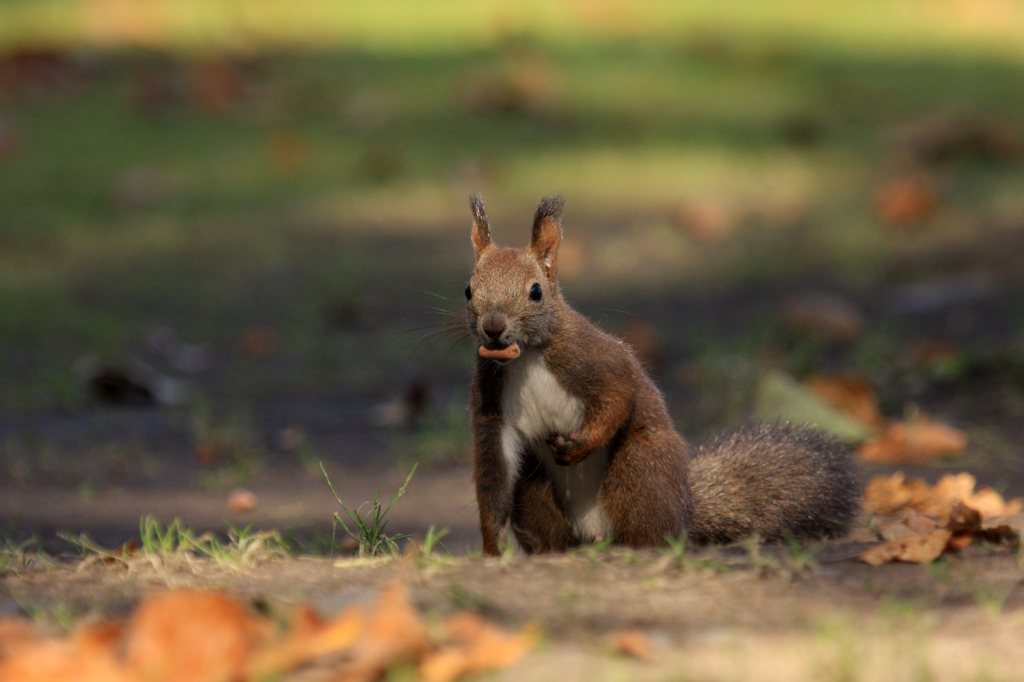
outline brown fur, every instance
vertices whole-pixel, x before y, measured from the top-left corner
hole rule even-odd
[[[528,552],[561,551],[586,540],[566,515],[566,503],[543,462],[546,456],[560,466],[575,467],[599,451],[608,453],[598,498],[616,542],[636,547],[655,546],[686,531],[697,542],[724,542],[755,534],[766,539],[839,535],[856,512],[857,485],[846,450],[822,435],[808,430],[761,426],[740,430],[702,448],[691,459],[687,444],[675,431],[661,395],[628,345],[598,329],[563,300],[556,277],[562,203],[557,197],[546,198],[537,209],[531,243],[524,250],[495,247],[481,199],[470,198],[474,217],[472,236],[476,265],[466,294],[469,329],[482,347],[496,351],[513,345],[542,352],[544,365],[565,392],[583,406],[582,427],[572,433],[548,433],[545,443],[522,442],[515,476],[502,449],[504,422],[502,399],[506,378],[504,364],[478,356],[471,394],[472,425],[474,436],[474,474],[484,552],[496,554],[503,531],[509,522],[521,546]]]

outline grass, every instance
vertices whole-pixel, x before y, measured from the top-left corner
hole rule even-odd
[[[667,547],[661,550],[662,555],[670,558],[675,564],[681,568],[685,567],[688,562],[688,556],[687,552],[688,542],[688,534],[685,528],[679,537],[665,536],[665,540]]]
[[[75,546],[83,557],[108,563],[128,562],[137,557],[156,559],[163,561],[184,559],[190,556],[211,558],[220,566],[230,567],[247,566],[259,561],[286,555],[288,551],[277,531],[253,531],[251,525],[240,529],[228,524],[227,543],[212,533],[198,534],[184,525],[180,519],[176,519],[166,526],[153,517],[145,516],[140,519],[139,542],[131,541],[119,548],[112,550],[104,548],[93,541],[85,534],[74,535],[66,534],[60,536]]]
[[[53,559],[45,552],[35,547],[38,541],[35,537],[19,542],[14,541],[9,537],[3,537],[3,544],[0,548],[0,576],[19,573],[31,569],[49,566],[53,564]]]
[[[359,557],[383,555],[396,555],[399,551],[398,541],[409,537],[404,535],[389,536],[385,533],[388,523],[387,514],[395,503],[404,495],[406,488],[417,468],[418,464],[414,464],[405,481],[385,507],[380,502],[379,491],[375,491],[374,498],[370,510],[364,514],[360,513],[361,508],[351,509],[343,503],[336,492],[321,461],[320,467],[329,488],[344,514],[336,512],[333,516],[334,529],[340,526],[344,531],[356,544],[356,550]],[[431,541],[431,550],[439,537],[433,535],[433,526],[427,536]]]
[[[787,532],[784,541],[789,551],[785,558],[786,568],[792,572],[794,576],[803,577],[815,571],[818,567],[814,557],[825,548],[824,542],[812,543],[804,543]]]
[[[422,541],[416,544],[416,551],[417,563],[419,567],[429,570],[437,569],[443,566],[453,558],[450,552],[444,546],[440,541],[451,531],[447,528],[438,529],[435,525],[430,525]]]

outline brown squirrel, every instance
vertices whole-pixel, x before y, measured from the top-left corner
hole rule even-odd
[[[661,395],[629,346],[602,331],[565,303],[556,277],[563,202],[557,195],[544,198],[536,210],[530,245],[523,249],[502,248],[492,243],[486,214],[480,195],[470,197],[475,268],[466,291],[468,324],[478,350],[470,404],[474,442],[474,475],[484,553],[496,554],[508,523],[521,547],[528,553],[556,551],[610,537],[614,542],[638,548],[659,545],[686,532],[690,542],[727,542],[754,535],[764,540],[841,536],[857,512],[858,485],[847,448],[814,430],[772,425],[750,426],[723,436],[693,453],[674,428]]]

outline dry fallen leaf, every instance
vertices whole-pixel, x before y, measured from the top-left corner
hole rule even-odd
[[[236,513],[242,513],[252,511],[257,507],[258,501],[257,495],[248,489],[239,488],[231,491],[228,496],[226,505],[229,511]]]
[[[636,628],[629,628],[618,631],[612,635],[612,649],[617,653],[628,657],[645,660],[651,660],[654,656],[654,646],[650,639],[644,631]]]
[[[878,437],[863,444],[857,453],[862,461],[886,464],[913,463],[926,463],[942,457],[960,454],[967,447],[967,437],[962,431],[937,421],[926,419],[919,419],[909,422],[897,421],[891,422]]]
[[[952,533],[947,550],[956,552],[960,551],[971,543],[976,533],[982,529],[982,517],[978,511],[967,506],[962,502],[957,502],[951,510],[946,526]]]
[[[874,389],[863,378],[851,375],[841,375],[831,377],[817,376],[810,379],[807,383],[808,389],[834,407],[844,411],[863,423],[874,428],[882,425],[883,421]]]
[[[121,638],[122,628],[118,625],[105,621],[82,625],[75,630],[71,637],[64,639],[30,639],[12,647],[8,656],[0,660],[0,680],[26,682],[127,682],[131,679],[124,671],[115,653],[115,647]]]
[[[1006,502],[995,490],[988,487],[975,491],[976,479],[967,472],[943,475],[933,487],[921,479],[907,479],[901,471],[888,476],[874,476],[866,487],[862,505],[868,513],[885,515],[911,510],[943,522],[949,519],[957,502],[961,502],[979,513],[983,519],[1014,515],[1021,511],[1024,501],[1018,498]]]
[[[206,680],[217,681],[244,678],[249,654],[259,637],[259,627],[255,620],[239,602],[219,593],[194,590],[179,590],[163,593],[144,599],[131,619],[126,640],[126,667],[140,679],[150,682],[185,680]]]
[[[480,615],[471,611],[460,611],[448,617],[445,622],[443,630],[446,639],[465,645],[470,643],[479,638],[485,627],[486,623]]]
[[[36,641],[37,639],[28,621],[24,619],[11,616],[0,617],[0,659],[16,649],[30,642]]]
[[[934,182],[929,176],[922,174],[916,174],[891,181],[879,189],[875,197],[875,207],[877,216],[882,222],[895,226],[907,226],[919,224],[936,212],[939,200],[938,193]]]
[[[365,615],[361,607],[351,607],[330,621],[323,621],[310,606],[301,606],[292,613],[284,639],[267,646],[254,657],[250,670],[255,679],[275,678],[303,664],[312,662],[324,656],[348,650],[362,633],[365,627]]]
[[[462,612],[452,615],[445,623],[446,637],[452,644],[425,658],[421,663],[419,669],[421,677],[429,682],[450,682],[466,675],[473,675],[505,668],[518,660],[536,644],[540,634],[537,628],[528,626],[518,633],[510,634],[491,624],[484,622],[480,616],[471,612]]]
[[[906,508],[917,510],[921,500],[930,494],[931,488],[923,479],[913,479],[907,480],[902,472],[895,472],[888,476],[874,476],[866,486],[863,498],[862,505],[869,514],[891,514]]]
[[[412,607],[404,584],[396,584],[383,592],[373,607],[353,606],[332,619],[322,620],[310,606],[298,607],[272,637],[270,619],[253,616],[239,601],[215,592],[192,590],[170,591],[143,599],[127,627],[109,621],[78,627],[70,637],[38,638],[25,620],[0,618],[0,680],[36,681],[137,682],[279,679],[300,668],[316,671],[320,678],[349,682],[378,680],[394,664],[407,662],[419,665],[426,680],[450,680],[506,667],[533,648],[541,633],[532,626],[512,635],[470,613],[456,614],[445,625],[447,645],[438,651],[417,611]]]
[[[866,550],[859,555],[860,560],[873,566],[877,566],[894,561],[900,561],[916,563],[928,563],[938,558],[945,550],[950,539],[953,535],[952,531],[941,529],[924,534],[917,534],[897,540],[879,544]]]
[[[973,493],[966,502],[970,507],[978,511],[984,519],[1011,516],[1020,512],[1024,506],[1024,500],[1017,498],[1007,501],[996,491],[991,488],[984,488]]]
[[[906,513],[902,524],[891,517],[876,529],[882,536],[894,538],[867,550],[859,557],[868,564],[877,565],[895,560],[917,562],[931,561],[944,551],[955,552],[962,550],[977,538],[997,544],[1018,544],[1019,533],[1009,526],[985,527],[986,513],[997,516],[1020,511],[1022,503],[1018,498],[1005,503],[999,494],[987,487],[975,492],[976,479],[966,472],[944,475],[933,487],[919,479],[906,480],[901,471],[889,476],[875,476],[867,486],[863,504],[868,513],[886,515]]]
[[[344,681],[367,680],[375,679],[391,665],[404,660],[417,660],[431,650],[432,646],[423,623],[409,602],[407,586],[397,582],[382,593],[373,609],[368,615],[365,629],[352,648],[344,670],[337,679]]]
[[[914,510],[910,510],[905,520],[905,524],[913,533],[920,534],[927,534],[939,529],[937,522],[933,519],[927,516],[920,514]]]
[[[933,517],[946,520],[951,516],[953,508],[957,502],[970,501],[973,497],[977,479],[965,471],[960,473],[943,475],[934,485],[928,495],[922,499],[918,507],[919,511]]]

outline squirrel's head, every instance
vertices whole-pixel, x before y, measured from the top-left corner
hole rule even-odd
[[[466,291],[469,330],[477,342],[479,356],[502,364],[515,359],[526,349],[540,347],[546,344],[557,324],[561,299],[557,279],[557,257],[561,236],[560,218],[563,206],[563,199],[556,195],[545,197],[539,205],[535,214],[531,243],[523,249],[502,248],[492,243],[487,218],[482,200],[478,194],[470,196],[470,204],[473,214],[472,240],[475,257],[474,271]]]

